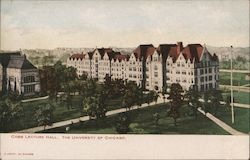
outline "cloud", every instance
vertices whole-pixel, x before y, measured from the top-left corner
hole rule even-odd
[[[91,47],[96,46],[135,46],[141,43],[174,43],[181,40],[187,43],[205,43],[217,46],[222,45],[227,45],[231,43],[243,46],[247,46],[249,42],[249,7],[247,2],[242,1],[238,2],[228,1],[161,1],[105,1],[105,4],[101,1],[28,1],[4,1],[1,7],[1,16],[2,20],[1,27],[1,49],[36,48],[52,48],[60,46],[67,46],[74,47],[87,46]]]

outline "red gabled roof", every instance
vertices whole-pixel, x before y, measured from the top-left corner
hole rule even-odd
[[[74,59],[84,59],[85,58],[85,54],[81,53],[82,54],[79,53],[77,53],[70,56],[70,60],[71,58]]]
[[[200,61],[203,51],[203,46],[200,44],[189,44],[185,47],[183,48],[178,46],[179,45],[173,44],[161,44],[157,49],[158,53],[162,54],[163,60],[169,57],[173,58],[174,63],[178,58],[181,52],[186,60],[190,59],[192,63],[194,60],[198,62]],[[212,56],[208,51],[209,56],[213,59],[211,60],[218,60],[218,58],[216,55]],[[179,42],[179,44],[182,44],[182,42]],[[177,48],[179,47],[179,49]]]
[[[144,45],[139,45],[134,51],[134,52],[136,59],[143,60],[141,59],[145,59],[145,61],[148,57],[152,56],[156,49],[155,48],[152,44],[148,44]]]
[[[180,53],[177,53],[177,45],[175,44],[160,44],[157,49],[158,53],[160,53],[162,56],[164,61],[165,59],[166,61],[167,57],[169,57],[173,58],[174,61],[177,59]]]
[[[114,60],[122,61],[123,60],[128,60],[129,56],[130,55],[123,55],[119,54],[121,55],[116,55],[114,56]]]
[[[195,61],[199,62],[201,58],[203,50],[203,46],[200,44],[189,44],[185,47],[184,48],[182,52],[186,60],[190,59],[192,63],[193,59],[195,59]]]
[[[113,48],[97,48],[97,49],[101,56],[102,59],[104,55],[107,51],[108,56],[109,55],[114,52],[112,49]]]

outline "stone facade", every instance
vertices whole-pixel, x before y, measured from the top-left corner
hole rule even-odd
[[[205,91],[218,88],[218,70],[219,65],[218,58],[215,54],[211,55],[206,48],[206,47],[199,44],[190,44],[185,47],[182,46],[182,42],[178,42],[177,44],[161,44],[156,48],[151,44],[138,46],[130,56],[115,52],[109,48],[97,48],[92,52],[85,54],[75,54],[68,58],[67,62],[67,66],[72,66],[76,68],[78,75],[81,75],[83,71],[87,73],[89,77],[96,78],[101,82],[103,82],[106,75],[112,76],[112,79],[122,79],[130,81],[134,81],[143,88],[149,90],[156,90],[161,91],[164,86],[168,86],[174,83],[178,83],[182,86],[184,90],[188,90],[190,87],[194,87],[199,91]]]
[[[4,72],[3,73],[3,79],[1,80],[3,88],[5,88],[4,93],[8,93],[10,91],[14,91],[20,94],[21,95],[28,96],[33,95],[39,92],[40,92],[40,82],[38,69],[29,62],[26,58],[26,56],[21,54],[21,53],[13,55],[10,53],[0,54],[3,58],[9,62],[5,61],[6,64],[3,67]]]

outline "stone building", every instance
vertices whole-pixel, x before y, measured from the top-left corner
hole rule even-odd
[[[40,82],[38,69],[26,58],[26,56],[21,54],[21,52],[9,53],[4,52],[6,53],[0,53],[0,62],[2,63],[3,69],[3,74],[2,83],[3,93],[8,93],[9,91],[13,91],[25,96],[35,95],[33,94],[40,92]]]
[[[88,77],[96,78],[101,82],[103,82],[106,75],[111,75],[113,80],[117,78],[135,82],[144,89],[161,91],[163,87],[171,85],[173,83],[178,83],[182,86],[184,90],[188,90],[190,87],[194,87],[198,91],[205,91],[218,88],[218,75],[219,67],[218,56],[210,54],[206,47],[199,44],[189,44],[183,48],[182,42],[177,42],[177,44],[161,44],[156,48],[151,44],[139,45],[130,55],[130,56],[115,52],[109,48],[103,48],[99,49],[97,48],[92,52],[85,54],[75,54],[69,57],[67,62],[67,66],[72,66],[76,68],[79,76],[84,71],[90,76]]]

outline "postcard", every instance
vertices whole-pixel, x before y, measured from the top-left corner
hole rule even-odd
[[[39,0],[35,1],[23,0],[1,0],[0,88],[0,160],[63,159],[249,159],[250,72],[249,41],[249,1],[216,0],[212,1],[192,0],[165,1],[157,0],[127,0],[123,1],[115,0],[86,0],[82,1],[76,0],[69,1],[63,0]]]

